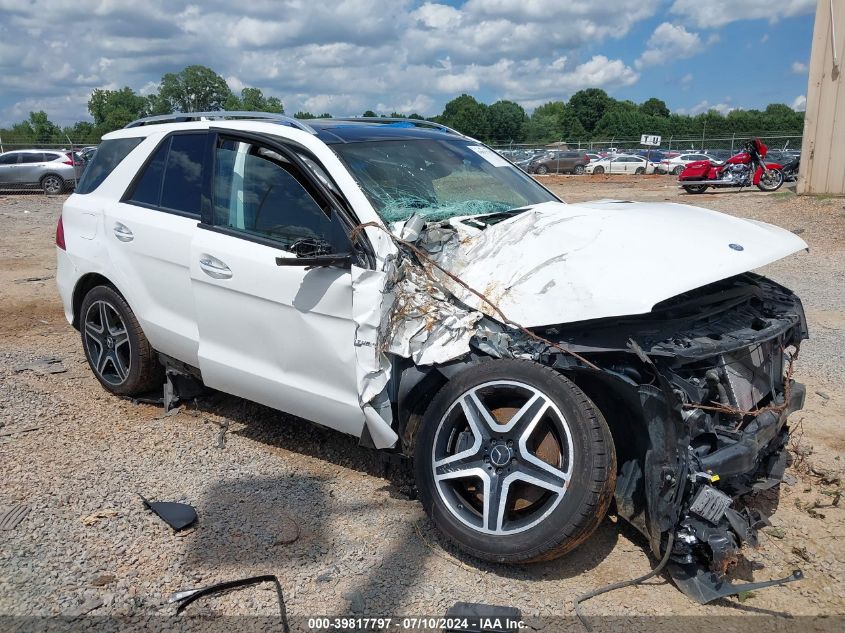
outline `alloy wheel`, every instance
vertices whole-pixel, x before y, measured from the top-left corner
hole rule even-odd
[[[462,394],[449,408],[438,425],[432,451],[432,468],[437,491],[448,510],[460,521],[477,531],[495,535],[516,534],[537,525],[557,507],[566,493],[573,470],[573,443],[568,424],[558,408],[545,393],[525,383],[501,380],[479,385]]]
[[[62,180],[56,176],[46,176],[42,181],[42,187],[46,194],[51,195],[56,195],[62,192],[63,184]]]
[[[126,326],[118,310],[110,303],[104,300],[97,300],[91,304],[86,313],[84,321],[84,338],[91,365],[103,381],[115,386],[122,384],[128,378],[131,365],[131,347]]]

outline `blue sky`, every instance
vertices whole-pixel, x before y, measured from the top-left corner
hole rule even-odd
[[[653,96],[663,99],[674,112],[697,113],[708,109],[759,108],[775,101],[803,109],[816,0],[443,0],[439,2],[356,0],[316,3],[305,0],[251,0],[245,4],[221,0],[149,0],[132,3],[122,0],[0,0],[0,126],[24,119],[30,110],[46,110],[53,120],[62,125],[89,118],[85,106],[92,89],[128,86],[145,94],[154,90],[161,75],[191,64],[206,64],[225,77],[233,91],[252,85],[281,98],[288,113],[302,109],[351,116],[368,109],[435,115],[449,99],[465,91],[489,103],[501,98],[513,99],[529,110],[549,100],[565,100],[580,88],[601,87],[617,98],[639,102]]]

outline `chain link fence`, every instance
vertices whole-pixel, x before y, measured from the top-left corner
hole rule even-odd
[[[584,163],[579,157],[586,153],[595,161],[597,157],[616,156],[623,154],[637,155],[648,159],[647,173],[652,173],[656,163],[660,174],[660,162],[682,154],[704,154],[716,160],[724,160],[741,151],[750,138],[757,137],[769,147],[768,161],[781,162],[800,153],[803,136],[775,133],[764,133],[756,135],[709,136],[690,137],[662,137],[660,147],[645,147],[640,142],[640,136],[622,137],[589,141],[577,140],[562,140],[550,143],[490,143],[491,147],[522,168],[533,173],[585,173],[577,166]],[[538,163],[542,163],[546,169],[538,171]]]
[[[0,195],[12,193],[30,193],[56,195],[73,191],[91,155],[91,148],[96,147],[100,140],[92,141],[88,139],[74,140],[68,137],[64,143],[41,143],[0,136]]]

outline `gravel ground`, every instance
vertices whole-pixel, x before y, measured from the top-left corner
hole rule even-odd
[[[642,537],[609,516],[587,543],[560,560],[532,566],[502,567],[478,562],[453,549],[436,531],[410,493],[406,474],[396,467],[385,473],[370,452],[358,448],[356,440],[237,398],[216,395],[174,416],[163,417],[160,408],[111,397],[99,386],[86,366],[77,333],[65,322],[55,288],[53,234],[63,198],[21,194],[0,199],[0,510],[22,503],[30,512],[15,529],[0,532],[0,616],[133,616],[150,625],[175,612],[166,599],[173,591],[269,572],[281,579],[289,615],[442,615],[456,600],[518,606],[534,630],[557,631],[572,620],[552,620],[549,616],[571,616],[573,597],[595,587],[646,572],[651,566]],[[751,550],[732,576],[738,580],[761,580],[804,569],[805,581],[703,606],[690,602],[664,578],[596,598],[584,606],[592,616],[710,616],[696,619],[712,627],[714,616],[779,616],[765,619],[767,630],[794,626],[786,617],[845,615],[845,513],[839,500],[845,393],[841,378],[845,362],[845,200],[800,198],[787,191],[683,195],[665,177],[552,177],[542,181],[571,202],[599,198],[680,201],[770,222],[801,232],[812,250],[767,267],[765,273],[799,292],[805,301],[813,339],[803,347],[796,377],[809,385],[806,409],[795,416],[793,483],[759,497],[755,503],[777,508],[759,550]],[[256,587],[192,606],[193,613],[272,616],[276,610],[273,591]],[[197,526],[177,535],[143,507],[138,494],[151,499],[190,502],[201,518]],[[62,373],[43,374],[15,369],[44,357],[60,358]],[[736,618],[736,630],[746,630],[758,619]],[[626,620],[613,628],[645,626],[641,620]],[[815,620],[821,629],[840,620]],[[226,424],[225,447],[217,446]]]

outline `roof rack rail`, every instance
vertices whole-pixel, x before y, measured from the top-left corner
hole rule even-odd
[[[465,138],[475,140],[454,129],[439,123],[422,119],[413,119],[401,117],[331,117],[332,121],[356,122],[379,123],[407,123],[421,127],[428,127],[433,128]]]
[[[298,119],[281,114],[255,111],[229,111],[222,110],[218,111],[188,112],[177,112],[169,114],[150,116],[138,119],[127,124],[125,128],[137,127],[154,124],[182,122],[201,120],[242,119],[259,119],[279,122],[312,134],[318,133],[314,128]]]

